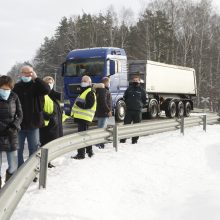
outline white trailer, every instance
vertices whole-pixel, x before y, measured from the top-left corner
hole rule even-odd
[[[161,111],[165,111],[166,116],[172,118],[176,116],[178,117],[183,116],[189,117],[190,112],[193,108],[193,104],[192,97],[197,95],[196,77],[195,70],[192,68],[166,64],[147,60],[132,60],[134,61],[129,61],[128,76],[129,81],[133,75],[139,75],[143,82],[143,85],[148,95],[148,104],[144,110],[149,118],[155,118]]]

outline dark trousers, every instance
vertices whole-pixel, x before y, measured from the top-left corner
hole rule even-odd
[[[78,155],[83,156],[85,155],[85,150],[87,154],[88,153],[92,151],[92,144],[91,146],[87,146],[87,147],[76,150],[78,151]],[[78,132],[84,131],[88,130],[88,124],[85,122],[81,121],[79,122],[78,123]]]
[[[138,123],[141,122],[142,118],[142,112],[140,111],[131,110],[127,110],[126,113],[124,121],[124,124]],[[136,137],[132,137],[132,142],[137,142],[137,141],[139,138],[139,136],[134,136]],[[122,140],[127,140],[125,139],[124,139]]]

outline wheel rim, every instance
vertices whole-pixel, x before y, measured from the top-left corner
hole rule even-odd
[[[153,116],[153,117],[157,115],[157,106],[156,108],[155,103],[152,107],[151,115]]]
[[[125,110],[123,106],[120,106],[119,110],[119,114],[121,118],[125,113]]]
[[[176,113],[176,108],[174,102],[171,106],[171,115],[173,118]]]
[[[184,115],[184,106],[183,102],[179,102],[178,105],[178,110],[177,108],[178,113],[177,111],[178,116],[180,116],[180,117]]]

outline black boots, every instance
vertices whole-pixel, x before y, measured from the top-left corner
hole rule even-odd
[[[120,139],[120,143],[126,143],[126,139]]]
[[[78,159],[78,160],[86,158],[85,157],[85,155],[77,154],[75,156],[71,156],[72,159]]]
[[[53,165],[50,161],[48,164],[48,168],[54,168],[56,166],[54,165]]]
[[[72,159],[77,159],[78,160],[85,159],[85,154],[78,154],[80,153],[76,154],[75,156],[71,156]],[[93,150],[88,150],[85,152],[89,155],[87,156],[91,158],[93,156],[94,156]]]
[[[10,178],[10,177],[13,175],[9,173],[7,169],[6,171],[5,182],[7,182]],[[0,190],[2,187],[2,179],[0,176]]]
[[[10,178],[10,177],[13,175],[9,173],[7,169],[6,172],[6,177],[5,182],[7,182]]]
[[[87,150],[88,157],[90,157],[90,159],[93,155],[94,156],[93,150],[89,150],[88,152]]]

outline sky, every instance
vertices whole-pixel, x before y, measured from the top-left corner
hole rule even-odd
[[[74,160],[69,157],[77,152],[70,153],[56,159],[52,162],[56,167],[48,170],[47,188],[39,190],[37,183],[32,183],[17,207],[10,220],[52,220],[155,220],[219,220],[220,212],[220,140],[219,136],[220,130],[220,125],[207,125],[207,132],[204,132],[201,126],[185,129],[185,135],[180,134],[179,130],[141,137],[136,145],[131,144],[131,140],[127,140],[126,144],[120,144],[117,154],[111,144],[106,144],[105,149],[95,149],[95,155],[91,158],[86,157],[84,160]],[[6,163],[4,163],[4,169],[6,169]]]
[[[83,12],[88,13],[92,13],[105,12],[107,8],[111,5],[115,8],[116,11],[123,7],[124,5],[128,8],[132,8],[133,11],[139,11],[141,4],[137,4],[143,0],[136,1],[132,0],[111,0],[107,1],[101,0],[82,0],[78,1],[72,0],[39,0],[35,1],[31,0],[9,0],[1,2],[0,13],[0,74],[6,74],[15,63],[29,60],[34,56],[36,51],[43,42],[46,36],[51,37],[55,32],[55,30],[59,23],[62,17],[66,16],[67,17],[74,15],[82,14]]]
[[[35,1],[31,0],[9,0],[1,2],[0,13],[0,74],[6,74],[16,62],[22,62],[30,60],[34,57],[36,51],[44,41],[45,36],[51,37],[55,34],[55,30],[63,16],[70,17],[70,16],[84,13],[92,13],[105,12],[107,8],[111,5],[115,8],[116,12],[120,11],[122,7],[131,8],[135,14],[138,14],[149,1],[149,0],[107,0],[82,0],[78,1],[74,0],[39,0]],[[220,2],[217,0],[213,0],[214,4],[220,6]]]

